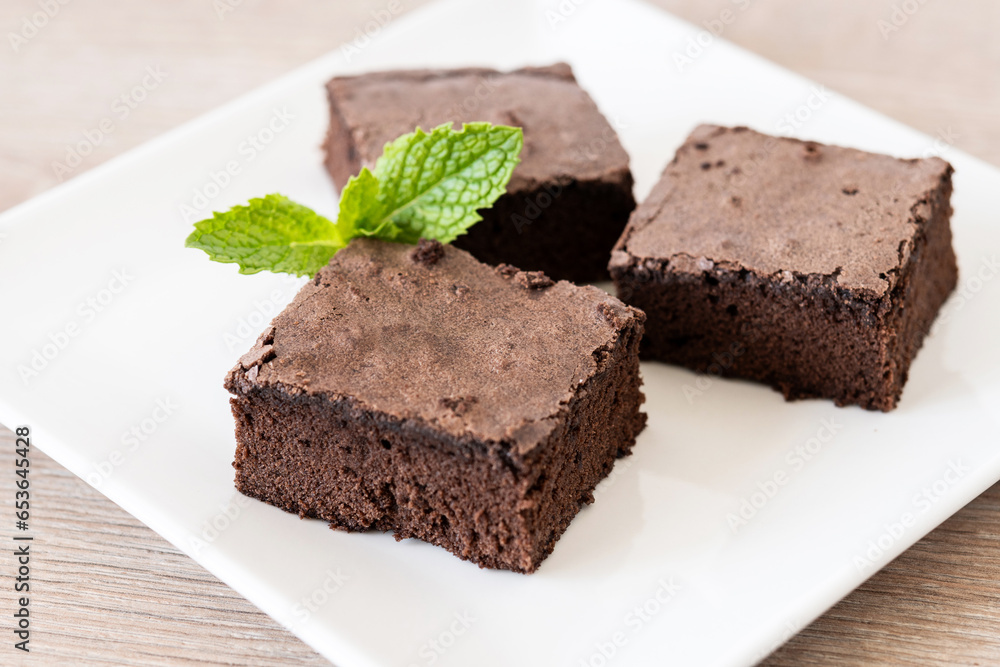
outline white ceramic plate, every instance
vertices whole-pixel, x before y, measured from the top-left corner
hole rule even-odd
[[[341,667],[381,665],[737,665],[759,659],[1000,477],[997,267],[1000,239],[995,202],[1000,172],[655,10],[636,2],[447,1],[394,21],[358,52],[339,51],[5,214],[0,220],[0,309],[6,317],[0,331],[0,422],[32,425],[37,445],[194,558]],[[700,121],[740,124],[906,156],[942,152],[956,166],[954,231],[962,284],[914,364],[900,407],[890,415],[835,407],[825,400],[787,404],[771,389],[735,381],[701,381],[702,393],[688,399],[684,386],[699,387],[695,374],[654,363],[643,365],[649,424],[630,459],[622,460],[535,575],[483,571],[433,546],[380,534],[340,534],[238,495],[232,485],[233,425],[221,379],[269,318],[292,297],[299,282],[272,275],[243,276],[182,245],[191,225],[181,206],[221,208],[276,190],[332,215],[337,198],[321,165],[320,144],[328,116],[322,83],[334,73],[403,66],[516,65],[566,59],[622,135],[643,197],[688,131]],[[679,68],[673,56],[690,47],[691,62]],[[240,171],[232,177],[219,176],[229,164]]]

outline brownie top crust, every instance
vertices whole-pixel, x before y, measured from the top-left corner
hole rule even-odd
[[[453,435],[513,443],[523,453],[540,443],[557,424],[555,418],[588,378],[598,372],[623,329],[641,325],[644,315],[597,288],[553,281],[539,273],[526,273],[507,266],[493,267],[480,263],[464,251],[424,240],[419,247],[358,238],[340,252],[300,292],[226,378],[226,388],[235,393],[246,393],[255,387],[278,386],[288,392],[356,401],[361,407],[404,419],[418,419],[435,425]]]
[[[333,79],[327,85],[334,113],[339,113],[349,131],[362,166],[372,167],[386,143],[419,127],[426,131],[451,121],[458,128],[462,123],[481,121],[521,127],[524,133],[524,147],[508,187],[509,192],[531,191],[540,185],[585,180],[631,183],[628,158],[614,131],[588,94],[577,83],[569,65],[561,63],[546,67],[525,68],[506,73],[484,68],[388,71]]]
[[[852,149],[765,135],[743,127],[729,128],[705,125],[697,127],[683,144],[646,201],[635,211],[611,258],[611,271],[624,270],[631,264],[667,262],[673,271],[699,273],[716,265],[786,280],[799,276],[817,275],[831,279],[837,286],[878,298],[892,289],[913,248],[915,236],[930,217],[934,191],[953,173],[950,164],[940,159],[901,159]]]

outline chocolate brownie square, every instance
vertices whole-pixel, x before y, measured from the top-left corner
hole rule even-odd
[[[611,258],[610,269],[621,299],[644,310],[648,318],[642,356],[685,366],[700,372],[758,380],[781,390],[787,399],[822,397],[887,412],[897,406],[911,363],[943,302],[956,285],[957,270],[949,223],[952,167],[942,159],[901,159],[850,149],[764,135],[742,127],[699,126],[683,144],[649,197],[633,215]]]
[[[416,247],[360,238],[338,253],[295,298],[226,377],[237,433],[236,486],[241,492],[305,517],[319,517],[337,529],[394,531],[397,539],[416,537],[483,566],[530,573],[539,566],[583,504],[593,501],[592,489],[632,447],[645,423],[637,355],[644,315],[594,287],[554,282],[541,273],[484,265],[462,250],[427,241]]]
[[[582,282],[607,279],[607,258],[635,206],[629,160],[614,130],[585,91],[577,83],[568,64],[559,64],[547,67],[527,68],[505,73],[490,69],[392,71],[336,78],[327,83],[332,118],[326,142],[326,165],[339,190],[364,166],[372,167],[386,143],[419,127],[427,131],[441,124],[481,121],[523,127],[524,149],[504,195],[488,210],[480,211],[484,219],[453,243],[489,264],[509,263],[526,270],[541,270],[554,278]]]

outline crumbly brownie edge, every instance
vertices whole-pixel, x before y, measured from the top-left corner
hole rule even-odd
[[[636,313],[623,325],[615,343],[594,352],[600,367],[555,419],[555,427],[544,443],[521,456],[510,444],[452,437],[419,420],[404,420],[364,409],[352,400],[307,394],[279,386],[262,387],[231,374],[226,386],[237,395],[230,400],[237,425],[236,486],[241,492],[292,512],[329,521],[332,527],[348,530],[392,530],[398,539],[413,537],[444,547],[456,555],[486,567],[529,573],[537,568],[584,503],[592,501],[593,487],[610,472],[615,458],[628,454],[645,422],[636,352],[642,333],[642,314]]]
[[[630,455],[638,435],[645,427],[647,415],[640,410],[645,397],[641,391],[638,350],[643,331],[641,313],[636,316],[614,343],[594,351],[599,367],[597,373],[585,383],[564,412],[566,417],[550,436],[546,447],[536,449],[539,459],[532,467],[542,473],[533,479],[531,489],[521,502],[521,510],[533,537],[532,571],[552,552],[555,544],[584,505],[594,502],[593,488],[612,471],[615,460]]]
[[[876,375],[867,371],[879,365],[880,334],[877,304],[848,298],[842,300],[829,286],[833,277],[792,274],[789,280],[777,281],[743,270],[734,270],[717,265],[701,274],[678,272],[648,262],[634,271],[623,275],[617,268],[611,272],[621,299],[645,311],[650,322],[639,352],[642,358],[684,366],[703,374],[745,378],[765,383],[781,391],[788,400],[823,395],[841,403],[864,402],[864,396],[881,392],[880,370]],[[687,383],[681,388],[693,403],[700,392],[699,383]]]
[[[398,538],[415,537],[443,547],[462,558],[475,561],[482,566],[526,570],[530,563],[525,527],[509,508],[516,507],[519,476],[508,449],[500,444],[452,437],[417,420],[400,420],[362,408],[353,400],[292,393],[273,385],[230,399],[237,424],[236,487],[240,492],[291,512],[328,521],[331,527],[348,531],[393,530]]]
[[[885,364],[890,390],[879,408],[885,411],[895,408],[908,378],[909,367],[930,331],[941,308],[958,283],[957,260],[953,250],[950,223],[952,212],[950,201],[953,187],[952,182],[953,169],[949,166],[943,175],[938,187],[927,198],[914,205],[912,212],[917,229],[912,250],[907,257],[890,297],[891,306],[887,318],[886,328],[889,333]]]

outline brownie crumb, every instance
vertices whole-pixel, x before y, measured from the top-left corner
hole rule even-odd
[[[822,157],[819,145],[812,142],[806,142],[804,146],[804,159],[808,161],[819,161]]]
[[[512,279],[526,289],[539,290],[551,287],[556,282],[543,272],[539,271],[534,271],[526,272],[508,264],[499,264],[495,269],[499,275],[507,279]]]
[[[608,300],[597,304],[597,311],[606,321],[616,328],[621,327],[623,323],[627,322],[629,317],[633,316],[630,310],[621,306],[617,306]]]
[[[502,277],[510,279],[519,273],[519,269],[515,267],[505,263],[500,263],[496,268],[497,271]]]
[[[449,410],[457,416],[462,416],[468,412],[479,400],[473,396],[459,396],[457,397],[445,397],[440,400],[440,404],[445,408]]]
[[[274,357],[273,346],[269,344],[256,346],[240,358],[240,363],[243,368],[248,370],[264,363]]]
[[[444,255],[444,248],[438,240],[420,239],[418,245],[411,253],[411,258],[414,262],[428,267],[437,263]]]
[[[533,271],[529,272],[519,272],[516,277],[517,282],[527,289],[538,290],[544,289],[552,286],[556,282],[540,271]]]

